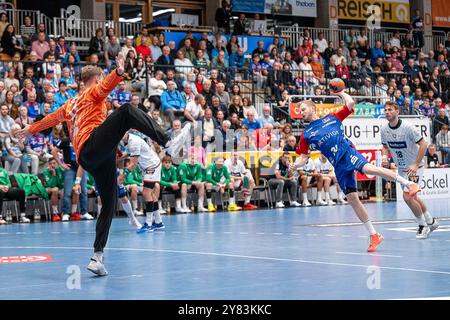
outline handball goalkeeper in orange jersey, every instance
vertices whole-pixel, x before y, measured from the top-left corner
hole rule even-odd
[[[106,245],[113,215],[116,211],[117,187],[116,164],[116,152],[118,143],[129,129],[135,129],[141,132],[162,146],[167,146],[169,138],[157,123],[143,111],[128,104],[124,104],[107,117],[106,99],[119,82],[123,81],[124,71],[124,56],[120,52],[116,59],[117,68],[104,77],[102,70],[98,67],[89,65],[82,68],[81,79],[85,84],[85,89],[77,95],[69,100],[55,112],[35,123],[27,126],[19,132],[19,136],[32,135],[66,121],[78,163],[94,177],[103,206],[96,225],[96,236],[94,246],[94,253],[87,269],[100,276],[108,275],[103,260],[103,250]],[[81,169],[77,174],[75,189],[78,188],[83,173]]]

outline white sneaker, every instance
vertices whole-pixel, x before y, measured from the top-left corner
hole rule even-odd
[[[183,208],[181,209],[183,209],[185,213],[191,213],[192,212],[189,208],[185,207]]]
[[[93,216],[88,213],[84,213],[86,214],[81,215],[81,219],[84,220],[93,220],[94,218]]]
[[[137,219],[133,217],[132,219],[129,219],[129,224],[133,226],[134,228],[139,229],[143,226],[142,225]]]
[[[308,200],[304,200],[302,204],[304,207],[308,207],[312,206],[310,202]]]
[[[281,200],[280,202],[276,202],[276,208],[284,208],[285,206],[283,202]]]
[[[429,227],[427,226],[419,226],[418,230],[416,234],[416,239],[427,239],[430,232],[431,232]]]
[[[338,204],[347,204],[348,202],[343,198],[338,198]]]
[[[184,209],[181,207],[176,207],[175,210],[176,212],[181,213],[185,213]]]
[[[26,217],[24,213],[20,215],[20,223],[30,223],[30,219]]]
[[[69,221],[70,217],[70,215],[68,214],[63,214],[62,217],[62,221]]]
[[[204,206],[199,206],[197,209],[198,212],[208,212],[208,209],[203,207]]]
[[[430,229],[430,233],[437,229],[439,226],[439,221],[435,218],[433,218],[433,223],[428,225],[429,229]]]
[[[2,225],[7,224],[6,219],[5,221],[1,215],[0,216],[0,225]]]
[[[144,215],[143,211],[135,210],[134,211],[134,215],[137,216],[143,216]]]
[[[327,202],[323,201],[325,200],[319,199],[316,201],[316,205],[322,206],[326,206],[327,204]]]
[[[290,206],[295,207],[301,207],[301,204],[296,201],[292,201],[291,203],[290,201]]]
[[[158,210],[160,214],[166,214],[166,211],[164,209],[160,209]]]
[[[328,207],[329,206],[333,206],[337,204],[332,200],[330,198],[327,202]]]
[[[106,276],[108,273],[103,262],[96,256],[94,255],[91,259],[91,260],[87,268],[90,271],[99,276]]]

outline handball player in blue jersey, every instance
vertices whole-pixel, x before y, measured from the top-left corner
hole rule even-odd
[[[368,252],[374,252],[383,239],[382,235],[376,232],[369,218],[367,211],[358,197],[355,171],[365,174],[379,176],[387,180],[396,181],[406,187],[410,195],[413,196],[421,190],[418,185],[400,176],[394,172],[384,168],[375,166],[371,164],[358,152],[357,152],[352,144],[345,136],[342,121],[353,113],[355,102],[346,92],[334,93],[343,99],[345,105],[338,111],[325,116],[321,118],[317,117],[315,103],[310,100],[304,101],[300,103],[300,108],[303,119],[309,124],[302,133],[296,153],[300,155],[294,165],[296,167],[302,167],[308,160],[308,150],[318,150],[327,158],[334,167],[337,180],[340,186],[346,195],[348,201],[354,210],[358,217],[364,224],[370,234],[370,244],[368,248]]]

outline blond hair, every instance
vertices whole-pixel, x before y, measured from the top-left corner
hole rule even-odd
[[[88,65],[84,67],[83,66],[81,73],[81,80],[85,83],[86,83],[96,76],[100,76],[99,77],[103,75],[103,72],[101,68],[92,65]]]

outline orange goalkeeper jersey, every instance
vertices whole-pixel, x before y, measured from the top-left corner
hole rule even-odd
[[[114,70],[103,80],[93,87],[86,89],[81,93],[70,99],[56,111],[30,126],[29,130],[33,135],[48,128],[55,126],[61,122],[66,121],[69,131],[70,137],[78,160],[81,149],[92,133],[94,129],[101,125],[106,118],[107,109],[106,104],[106,98],[122,79]]]

